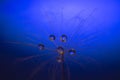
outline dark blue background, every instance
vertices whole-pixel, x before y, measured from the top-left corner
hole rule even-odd
[[[0,26],[0,80],[27,80],[30,75],[35,68],[41,63],[57,55],[57,53],[48,50],[40,51],[36,48],[20,45],[8,43],[9,42],[14,42],[29,43],[37,45],[37,44],[42,43],[48,48],[52,49],[56,49],[55,45],[51,41],[50,43],[48,36],[53,33],[57,39],[55,42],[58,46],[59,45],[65,46],[65,49],[75,48],[77,52],[77,55],[72,57],[66,54],[65,57],[65,62],[69,65],[71,76],[71,80],[120,80],[120,24],[120,1],[115,0],[107,1],[108,0],[100,1],[83,1],[71,0],[67,1],[51,0],[38,1],[36,0],[3,0],[1,1]],[[40,71],[35,75],[33,80],[52,80],[49,76],[53,76],[47,71],[50,67],[52,71],[53,67],[50,65],[54,63],[58,66],[60,65],[56,61],[56,57],[55,59],[45,66],[42,71]],[[34,58],[28,61],[15,63],[16,59],[33,55],[38,55],[47,54],[49,55],[41,57]],[[63,34],[66,34],[68,37],[68,42],[64,44],[59,41],[59,37]],[[83,66],[73,62],[73,58],[74,59],[81,64],[83,64]],[[83,25],[81,21],[86,20]],[[71,36],[75,31],[75,33],[71,38]],[[59,69],[56,70],[59,72]],[[91,59],[87,58],[90,57]]]

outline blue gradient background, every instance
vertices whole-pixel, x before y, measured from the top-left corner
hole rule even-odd
[[[54,34],[56,36],[57,40],[55,41],[57,45],[64,45],[66,49],[72,48],[76,49],[77,53],[79,56],[83,56],[83,58],[88,57],[88,56],[96,60],[97,64],[93,61],[88,62],[85,60],[77,56],[74,57],[76,60],[84,65],[84,69],[77,64],[69,61],[73,58],[68,55],[66,55],[66,62],[69,66],[71,71],[71,80],[120,80],[120,44],[120,1],[114,0],[106,1],[108,0],[100,1],[83,1],[71,0],[67,1],[61,0],[62,1],[49,0],[51,1],[46,0],[42,1],[42,0],[39,1],[35,0],[34,1],[30,0],[18,0],[20,1],[10,0],[3,1],[5,0],[1,1],[1,7],[0,20],[1,24],[0,29],[0,37],[1,35],[0,42],[0,53],[1,70],[0,74],[2,74],[1,80],[26,80],[27,78],[30,74],[33,69],[40,63],[56,55],[49,51],[48,50],[40,52],[38,49],[27,46],[9,44],[4,42],[12,41],[10,42],[17,42],[37,44],[41,43],[45,44],[46,47],[51,49],[55,49],[55,47],[52,42],[49,41],[48,37],[50,34]],[[21,63],[17,65],[14,65],[13,62],[16,58],[28,56],[33,55],[44,54],[46,53],[52,53],[50,54],[52,55],[43,57],[39,60],[39,58],[35,58],[30,60],[26,62]],[[45,72],[38,72],[34,79],[35,80],[50,80],[44,76],[48,75],[47,71],[43,71]],[[59,38],[62,34],[66,34],[68,37],[68,42],[64,44],[59,41]],[[88,16],[89,16],[84,24],[85,25],[79,25],[80,21],[84,20]],[[49,65],[55,62],[56,61],[52,61],[48,66],[44,67],[44,69],[48,69]],[[71,36],[76,30],[78,30],[77,31],[69,41],[69,39]],[[90,16],[89,15],[95,8],[95,12]],[[76,17],[73,16],[75,16],[79,13],[81,14]],[[28,39],[28,37],[32,39],[32,40]],[[85,44],[82,47],[81,44]],[[86,41],[81,41],[81,40],[85,40]],[[91,37],[94,36],[96,37]]]

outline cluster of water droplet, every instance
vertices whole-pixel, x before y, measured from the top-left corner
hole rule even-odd
[[[61,62],[63,61],[62,57],[65,53],[65,50],[62,46],[58,46],[56,49],[57,53],[59,53],[59,57],[58,55],[57,60],[59,62]],[[64,43],[67,42],[67,36],[63,34],[63,35],[60,36],[60,41]],[[66,52],[67,53],[69,53],[71,55],[75,55],[76,54],[76,50],[75,49],[71,49]],[[50,35],[49,38],[49,40],[53,42],[54,41],[56,40],[56,36],[54,35]],[[39,44],[38,46],[40,50],[44,50],[45,48],[46,47],[42,44]]]

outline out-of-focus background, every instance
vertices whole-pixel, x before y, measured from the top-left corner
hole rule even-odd
[[[30,76],[34,70],[38,65],[43,63],[51,58],[55,58],[46,65],[41,70],[36,73],[32,80],[54,80],[50,78],[53,77],[52,72],[55,68],[54,63],[56,66],[56,74],[59,73],[59,65],[56,61],[55,57],[57,53],[53,52],[50,50],[41,51],[36,48],[30,46],[20,45],[23,44],[32,44],[37,45],[40,43],[44,44],[47,48],[55,50],[56,48],[54,44],[49,40],[49,35],[53,33],[56,37],[55,44],[64,46],[66,50],[72,48],[76,49],[76,56],[65,55],[65,62],[68,66],[70,70],[70,80],[120,80],[120,1],[114,0],[106,1],[108,0],[100,1],[86,1],[78,0],[80,1],[74,0],[38,0],[40,1],[34,0],[2,0],[0,3],[1,8],[0,13],[0,80],[28,80]],[[20,62],[15,61],[20,58],[38,55],[42,55],[45,54],[49,54],[44,56],[40,57],[33,58],[29,60]],[[59,41],[59,37],[63,34],[67,35],[68,41],[64,44]],[[61,77],[58,74],[57,77]],[[58,80],[60,79],[55,79]]]

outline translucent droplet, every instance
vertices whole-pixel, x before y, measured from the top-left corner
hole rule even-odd
[[[57,48],[57,52],[60,54],[64,54],[64,48],[60,46]]]
[[[72,49],[70,49],[69,52],[70,55],[75,55],[76,54],[76,50]]]
[[[57,62],[61,63],[62,62],[63,62],[62,56],[58,56],[60,57],[57,57]]]
[[[52,42],[53,41],[56,39],[55,35],[50,35],[49,38]]]
[[[66,35],[62,35],[60,38],[61,42],[66,42],[67,40],[67,36]]]
[[[39,44],[38,46],[40,50],[44,50],[45,46],[43,44]]]

